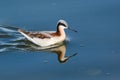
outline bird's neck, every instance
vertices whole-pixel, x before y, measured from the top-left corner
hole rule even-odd
[[[64,30],[62,26],[58,26],[57,29],[57,33],[61,36],[66,37],[65,31]]]

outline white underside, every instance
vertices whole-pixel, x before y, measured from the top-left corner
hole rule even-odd
[[[52,38],[47,38],[43,39],[35,37],[32,38],[25,34],[26,33],[21,32],[19,32],[27,38],[27,39],[35,44],[43,47],[44,46],[49,46],[54,44],[59,43],[65,40],[65,37],[62,36],[56,37],[49,36]],[[48,34],[44,32],[41,33],[45,33],[45,34],[50,35]],[[50,32],[54,32],[56,31],[52,31]]]

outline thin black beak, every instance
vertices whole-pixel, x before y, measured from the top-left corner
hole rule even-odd
[[[69,27],[67,28],[72,31],[77,32],[76,30],[72,29]]]

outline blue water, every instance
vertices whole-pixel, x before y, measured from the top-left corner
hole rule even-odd
[[[120,58],[120,0],[82,0],[70,1],[60,0],[61,1],[52,0],[0,0],[0,26],[1,24],[0,31],[0,80],[120,80],[120,62],[119,64]],[[68,39],[63,48],[66,50],[65,56],[72,57],[62,64],[58,58],[58,54],[53,51],[49,50],[38,50],[34,45],[29,42],[20,34],[17,31],[8,29],[1,29],[1,27],[6,26],[13,26],[21,28],[32,31],[51,30],[56,30],[56,24],[59,19],[63,19],[66,20],[71,28],[75,29],[79,32],[77,33],[67,30],[66,32]],[[72,56],[76,53],[78,53],[74,56]]]

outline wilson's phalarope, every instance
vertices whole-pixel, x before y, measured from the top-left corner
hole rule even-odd
[[[66,36],[64,29],[69,29],[76,32],[75,30],[70,29],[70,28],[67,23],[67,22],[63,20],[59,20],[57,24],[57,31],[48,31],[34,32],[30,32],[20,29],[17,30],[23,35],[30,41],[39,46],[45,47],[43,46],[49,46],[53,45],[57,43],[63,42],[65,40]]]

